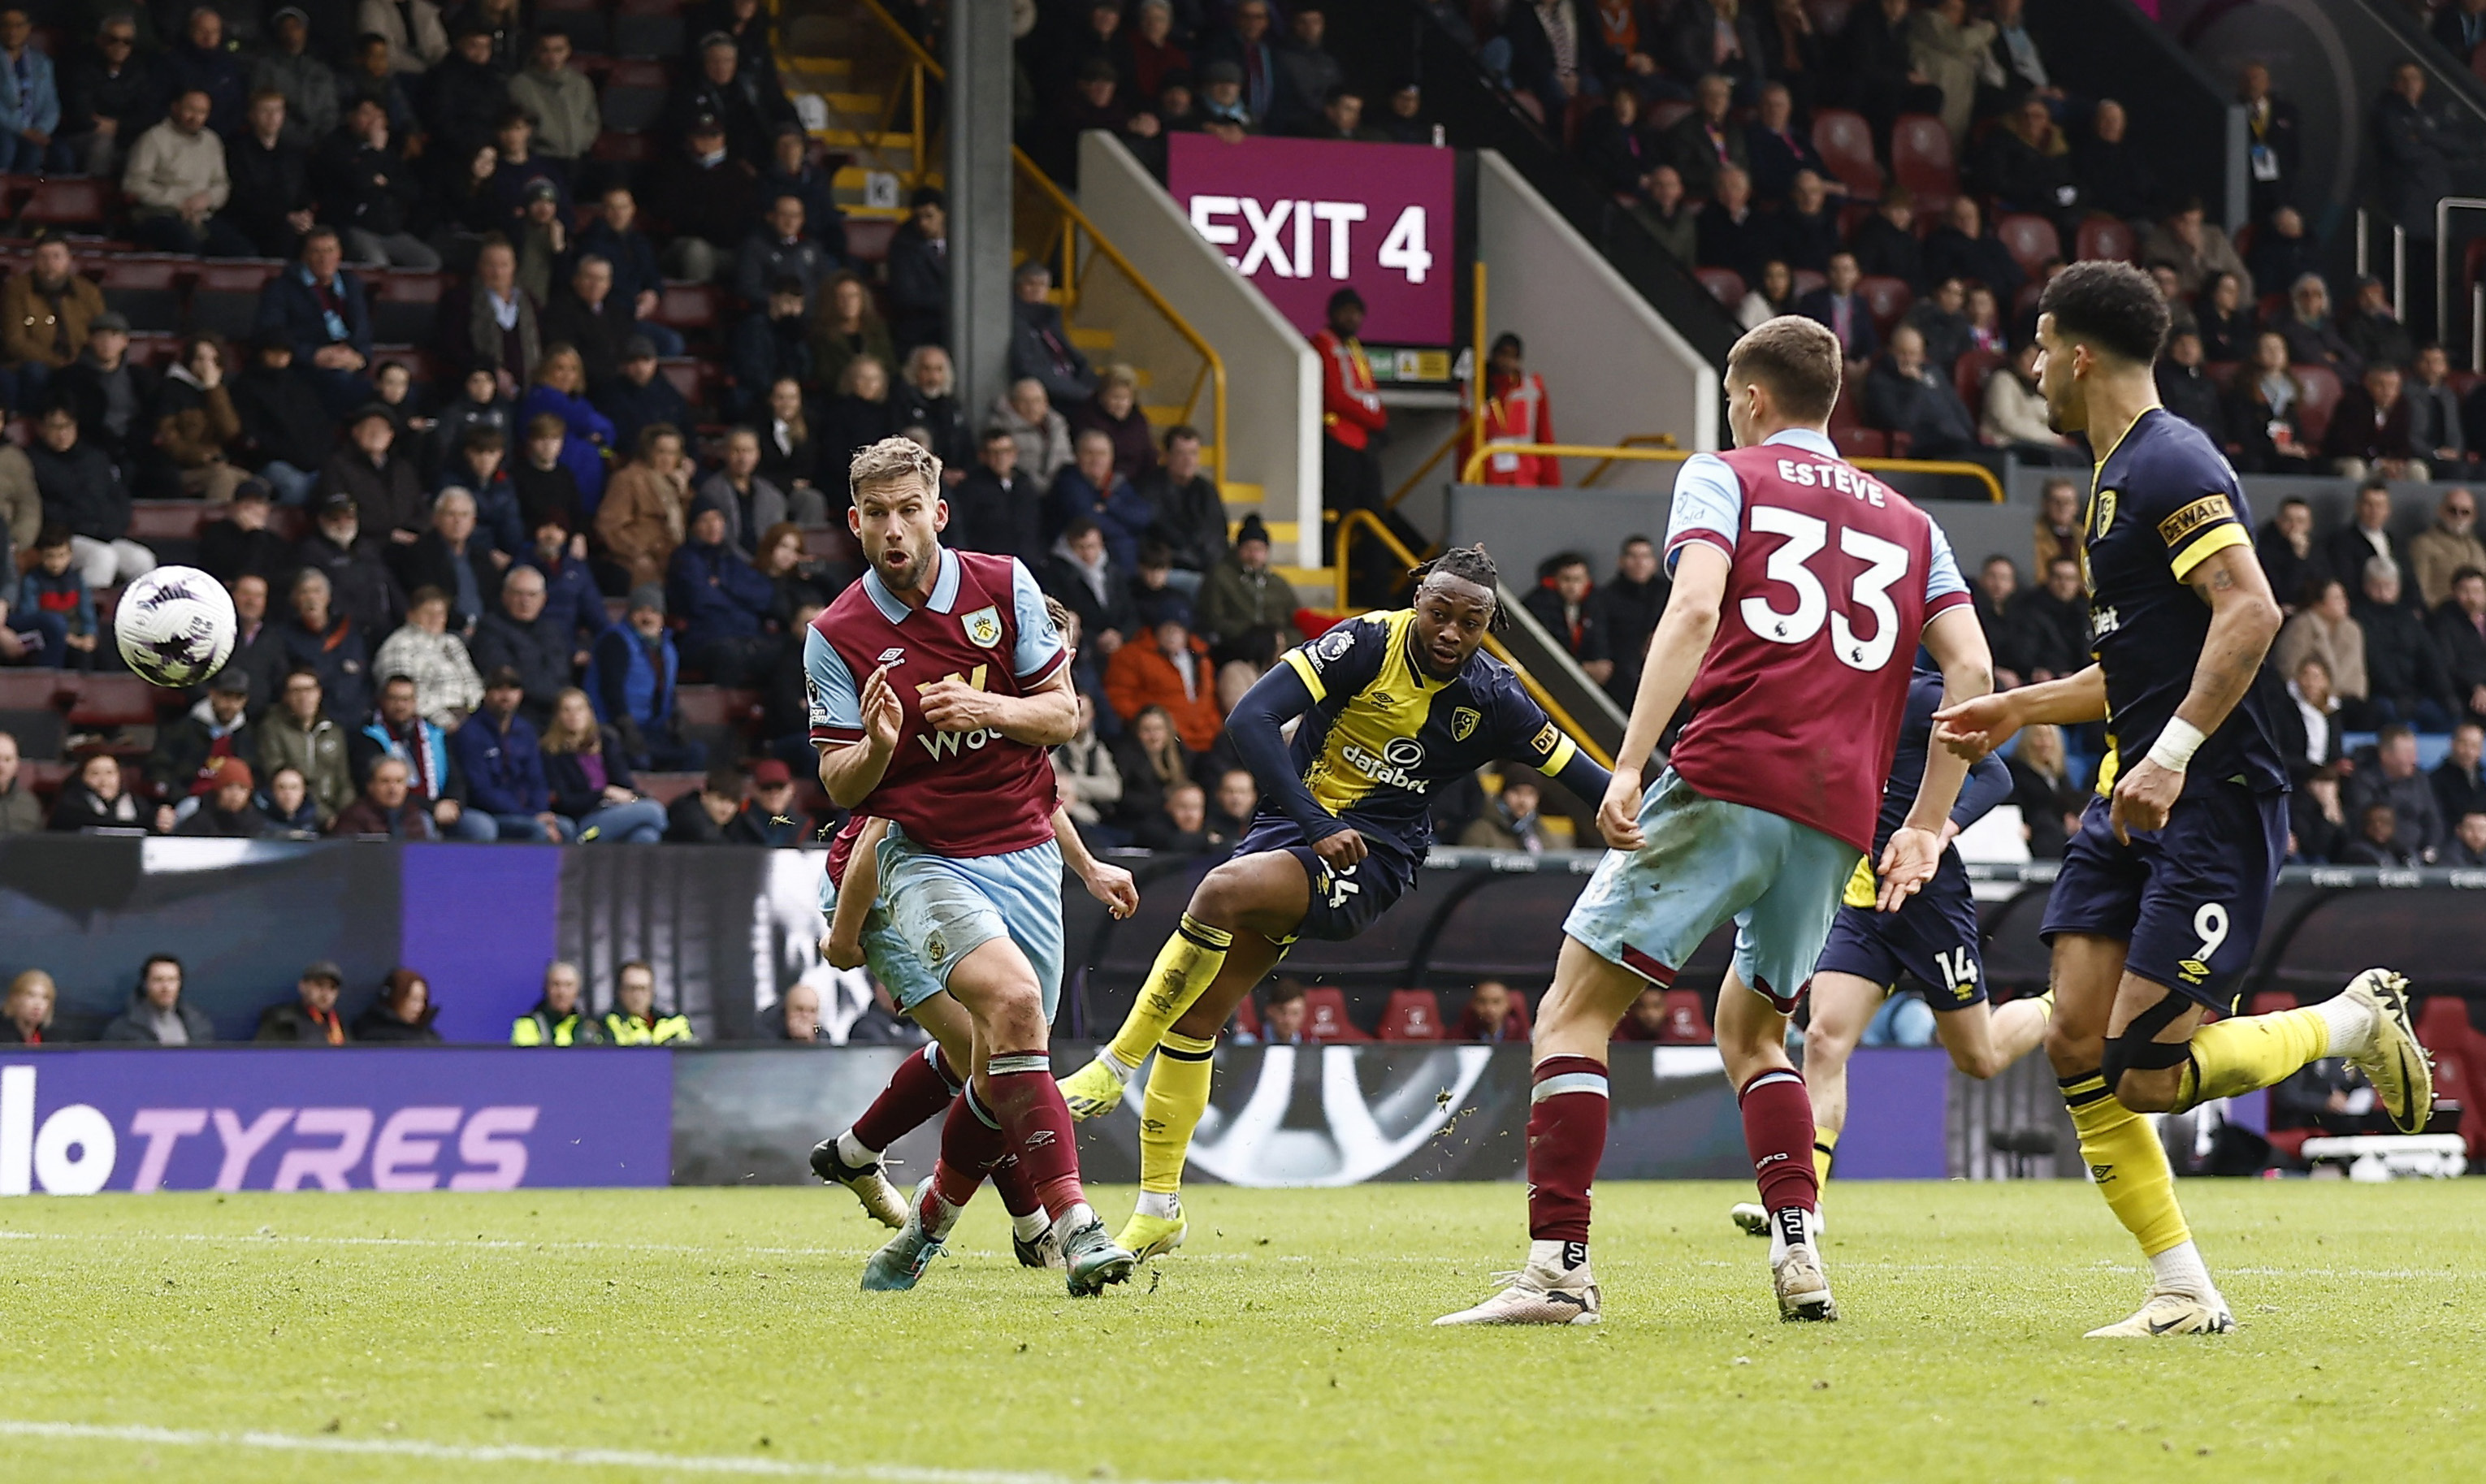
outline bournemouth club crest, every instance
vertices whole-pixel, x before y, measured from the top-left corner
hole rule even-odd
[[[1002,639],[1003,627],[996,607],[989,605],[964,616],[962,623],[965,634],[970,643],[981,647],[994,647]]]
[[[1476,708],[1458,707],[1453,710],[1450,728],[1453,742],[1464,742],[1473,732],[1480,721],[1480,714]]]

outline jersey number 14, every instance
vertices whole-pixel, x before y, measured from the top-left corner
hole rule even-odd
[[[1762,595],[1747,596],[1740,605],[1740,618],[1753,633],[1767,641],[1793,646],[1809,642],[1829,623],[1834,656],[1841,663],[1862,672],[1876,673],[1889,665],[1898,643],[1898,617],[1889,591],[1908,575],[1909,554],[1905,547],[1850,527],[1838,528],[1838,550],[1867,565],[1853,580],[1835,611],[1823,583],[1807,563],[1828,545],[1830,525],[1820,518],[1778,507],[1756,504],[1748,514],[1752,531],[1784,537],[1766,559],[1766,578],[1793,591],[1795,607],[1782,612]],[[1850,615],[1859,612],[1871,616],[1871,637],[1858,636]]]

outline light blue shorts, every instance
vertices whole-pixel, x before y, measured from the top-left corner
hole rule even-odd
[[[884,900],[876,900],[865,919],[860,938],[867,968],[873,979],[887,989],[901,1011],[908,1010],[944,989],[941,981],[926,971],[896,932]],[[834,921],[839,888],[823,872],[820,889],[822,918]]]
[[[915,844],[893,822],[878,847],[880,904],[897,943],[935,988],[944,988],[955,965],[983,944],[1006,936],[1016,944],[1036,971],[1047,1021],[1057,1010],[1063,976],[1062,857],[1055,841],[1004,855],[955,859],[933,854]]]
[[[1730,919],[1737,926],[1733,964],[1737,976],[1783,1013],[1791,1013],[1811,976],[1860,855],[1854,846],[1767,811],[1703,796],[1668,769],[1644,794],[1639,820],[1645,846],[1631,854],[1609,850],[1565,921],[1565,933],[1601,956],[1665,988],[1708,935]]]

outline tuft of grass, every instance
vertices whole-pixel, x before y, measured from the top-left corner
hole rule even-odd
[[[1194,1190],[1188,1246],[1098,1301],[1068,1300],[1057,1276],[1019,1270],[989,1195],[912,1295],[861,1294],[859,1266],[884,1236],[841,1190],[739,1190],[37,1197],[0,1205],[0,1460],[8,1479],[641,1479],[819,1464],[819,1477],[966,1477],[1280,1480],[1717,1478],[1767,1470],[1838,1480],[2476,1477],[2486,1454],[2485,1183],[2188,1182],[2180,1193],[2242,1328],[2227,1337],[2101,1343],[2081,1334],[2136,1307],[2144,1288],[2137,1250],[2085,1184],[1833,1184],[1826,1255],[1843,1317],[1832,1327],[1782,1327],[1769,1298],[1764,1245],[1730,1229],[1725,1210],[1750,1188],[1707,1183],[1600,1185],[1594,1255],[1606,1318],[1596,1329],[1434,1331],[1430,1319],[1486,1294],[1525,1250],[1523,1197],[1515,1185],[1381,1185],[1328,1191]],[[124,1435],[28,1436],[27,1422],[284,1436],[331,1452]],[[500,1445],[661,1455],[682,1465],[480,1454]],[[1128,1192],[1097,1193],[1110,1220],[1128,1209]]]

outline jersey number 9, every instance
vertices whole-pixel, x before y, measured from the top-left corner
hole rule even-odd
[[[1861,672],[1875,673],[1889,665],[1898,643],[1898,616],[1888,592],[1908,574],[1909,553],[1905,547],[1861,531],[1841,526],[1838,532],[1839,551],[1867,564],[1854,579],[1836,612],[1821,580],[1806,563],[1828,544],[1829,527],[1822,519],[1779,507],[1755,504],[1749,512],[1751,530],[1785,537],[1767,559],[1766,577],[1794,591],[1795,609],[1783,613],[1759,594],[1743,599],[1739,611],[1742,621],[1756,637],[1790,646],[1808,643],[1829,622],[1834,656],[1841,663]],[[1871,637],[1859,638],[1849,615],[1860,610],[1871,618]]]

